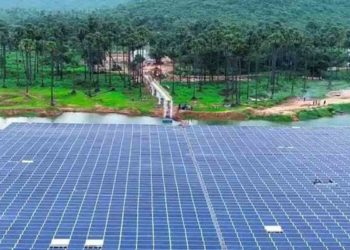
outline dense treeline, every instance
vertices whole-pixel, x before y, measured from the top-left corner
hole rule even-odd
[[[15,53],[16,61],[16,71],[17,85],[21,86],[20,78],[19,74],[24,70],[26,81],[25,85],[27,94],[29,92],[29,88],[40,81],[44,88],[44,76],[43,72],[49,67],[51,72],[51,86],[53,89],[55,77],[59,77],[61,81],[65,76],[65,70],[83,64],[85,68],[84,77],[84,84],[87,90],[88,95],[92,97],[92,91],[98,92],[100,88],[100,75],[103,73],[110,89],[114,89],[111,75],[113,70],[116,66],[112,57],[113,53],[117,52],[123,55],[123,61],[128,61],[127,66],[123,67],[122,72],[119,71],[124,80],[124,86],[131,88],[132,79],[141,87],[141,65],[144,59],[141,54],[132,61],[132,54],[147,44],[151,33],[144,27],[139,25],[133,25],[129,22],[125,22],[121,23],[117,21],[113,22],[96,18],[92,15],[86,18],[76,17],[72,15],[58,14],[56,15],[45,15],[14,24],[8,24],[4,22],[0,22],[1,66],[2,87],[6,87],[7,75],[8,67],[6,63],[9,53]],[[133,78],[126,77],[127,72],[132,72]],[[110,63],[107,71],[105,64]]]
[[[16,8],[36,9],[43,10],[63,10],[84,9],[107,8],[107,7],[116,6],[119,4],[128,2],[130,0],[13,0],[9,1],[3,1],[1,4],[1,8],[9,9]]]
[[[143,17],[146,21],[153,20],[160,20],[171,18],[175,23],[188,22],[195,20],[219,20],[225,23],[229,23],[233,22],[238,23],[256,24],[260,22],[266,22],[270,23],[278,21],[292,27],[304,27],[308,22],[313,21],[321,24],[334,23],[344,25],[350,25],[350,2],[346,0],[247,0],[178,0],[174,1],[164,0],[143,0],[139,1],[132,1],[123,8],[132,15]]]
[[[346,0],[288,0],[284,1],[278,0],[208,0],[179,0],[175,1],[163,0],[14,0],[10,1],[2,1],[0,8],[22,8],[44,10],[88,10],[105,8],[104,12],[120,12],[120,8],[115,9],[116,5],[123,4],[126,6],[121,10],[129,16],[137,16],[142,17],[146,20],[152,22],[158,20],[160,22],[164,19],[171,19],[175,22],[187,22],[195,20],[219,20],[226,23],[233,22],[255,24],[259,22],[273,22],[278,21],[295,27],[297,26],[302,27],[311,21],[324,24],[327,23],[337,23],[345,25],[350,25],[350,2]]]
[[[124,75],[125,87],[131,88],[133,83],[141,88],[142,84],[142,64],[145,60],[142,48],[146,45],[151,44],[151,56],[157,60],[167,55],[172,59],[176,74],[185,79],[191,85],[190,76],[196,76],[199,91],[209,78],[212,82],[217,75],[224,75],[226,99],[240,105],[240,78],[246,74],[248,80],[255,79],[255,84],[259,84],[259,76],[263,73],[269,72],[269,83],[267,87],[273,98],[279,83],[280,75],[288,78],[292,85],[297,77],[304,77],[306,83],[307,77],[325,77],[331,81],[337,74],[327,70],[330,67],[344,67],[348,59],[347,50],[350,46],[350,30],[343,26],[310,22],[301,29],[287,26],[280,22],[265,23],[250,25],[236,25],[231,22],[211,21],[194,21],[180,24],[169,18],[161,18],[127,17],[123,9],[116,15],[116,10],[102,12],[98,11],[86,14],[82,12],[48,13],[38,11],[35,15],[17,10],[11,10],[18,16],[23,16],[16,21],[3,21],[0,25],[1,63],[1,75],[3,84],[6,88],[7,72],[6,58],[9,52],[16,53],[18,72],[23,67],[25,74],[27,91],[42,74],[40,74],[44,67],[50,66],[52,78],[51,87],[54,87],[54,76],[64,77],[66,68],[71,65],[85,64],[84,80],[88,95],[92,95],[92,91],[98,92],[100,87],[100,74],[104,73],[110,88],[114,89],[111,77],[112,65],[107,72],[99,67],[106,61],[112,63],[112,55],[116,52],[122,53],[126,66],[122,68],[120,75]],[[171,91],[175,94],[175,83]],[[126,72],[130,74],[130,78],[125,77]]]
[[[297,77],[303,77],[305,81],[309,77],[327,78],[331,82],[338,74],[329,70],[330,67],[339,67],[346,66],[348,59],[347,49],[350,45],[350,31],[336,26],[320,26],[314,23],[309,23],[303,31],[276,23],[252,26],[248,26],[243,29],[237,26],[217,23],[205,23],[201,22],[188,26],[175,28],[168,32],[158,33],[154,43],[152,43],[152,55],[156,58],[167,54],[175,62],[176,72],[184,77],[194,76],[198,79],[199,91],[208,77],[213,81],[215,76],[223,75],[226,83],[226,95],[235,95],[236,104],[240,103],[239,81],[244,74],[249,81],[254,73],[255,84],[259,84],[259,75],[263,72],[270,71],[268,88],[273,98],[279,83],[279,76],[283,75],[293,85]]]

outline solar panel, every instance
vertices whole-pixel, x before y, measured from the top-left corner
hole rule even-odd
[[[140,125],[40,124],[12,124],[0,133],[0,249],[48,249],[57,243],[68,245],[68,249],[244,249],[346,249],[350,247],[350,202],[349,198],[350,128],[315,128],[269,128],[212,126],[176,127]]]
[[[286,128],[244,128],[222,127],[192,127],[188,133],[189,139],[196,157],[200,159],[201,169],[206,186],[211,186],[209,194],[215,211],[220,211],[218,218],[220,225],[227,234],[225,241],[229,249],[236,249],[238,241],[241,248],[288,249],[294,248],[331,249],[349,248],[349,206],[343,188],[339,186],[316,186],[311,182],[318,176],[331,176],[337,183],[341,182],[347,186],[349,175],[342,175],[348,169],[349,155],[345,152],[350,149],[349,129],[302,129],[294,130]],[[282,234],[265,234],[263,225],[280,225],[283,230]],[[280,145],[287,145],[293,150],[285,150],[275,149]]]

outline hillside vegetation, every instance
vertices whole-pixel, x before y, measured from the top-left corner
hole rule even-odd
[[[243,23],[253,24],[263,22],[272,22],[277,21],[291,25],[303,27],[306,24],[311,21],[319,23],[336,23],[350,25],[350,1],[346,0],[248,0],[179,0],[175,1],[163,0],[142,0],[135,3],[130,4],[125,8],[130,11],[133,15],[142,17],[146,20],[152,20],[160,18],[169,18],[175,21],[206,20],[210,20],[217,19],[225,22],[229,22],[233,21]]]
[[[85,9],[104,8],[115,7],[122,3],[128,2],[128,0],[14,0],[10,1],[1,1],[1,5],[0,8],[10,9],[11,8],[26,8],[30,9],[51,10],[80,10]]]
[[[174,1],[166,0],[14,0],[10,1],[2,1],[0,9],[22,8],[44,10],[70,10],[79,11],[105,8],[106,12],[116,15],[120,15],[137,17],[145,22],[159,25],[164,20],[173,20],[174,23],[204,20],[208,21],[213,20],[219,20],[227,23],[234,22],[253,24],[264,22],[276,22],[287,23],[292,26],[303,27],[310,21],[322,24],[331,23],[335,24],[350,25],[350,1],[344,0],[240,0],[178,0]]]

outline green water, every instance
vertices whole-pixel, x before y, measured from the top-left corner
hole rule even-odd
[[[163,125],[162,118],[157,118],[144,116],[140,117],[132,117],[116,114],[106,114],[84,113],[65,113],[60,116],[55,118],[25,117],[0,118],[0,129],[4,128],[10,124],[16,122],[25,123],[80,123],[85,124],[89,123],[96,124],[138,124],[159,125]],[[219,122],[210,122],[193,120],[189,122],[192,125],[222,125],[245,126],[289,126],[312,127],[319,127],[350,126],[350,115],[339,115],[329,118],[322,118],[314,120],[296,122],[286,123],[279,123],[260,120],[239,121]],[[179,125],[179,122],[173,122],[173,126]]]

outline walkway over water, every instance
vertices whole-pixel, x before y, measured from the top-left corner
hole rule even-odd
[[[172,118],[173,116],[173,100],[171,96],[166,89],[165,89],[160,85],[158,81],[157,81],[149,74],[145,74],[144,77],[145,82],[153,96],[157,97],[158,101],[158,104],[162,107],[164,111],[163,114],[164,118]]]

